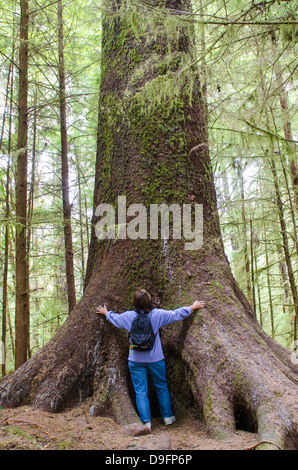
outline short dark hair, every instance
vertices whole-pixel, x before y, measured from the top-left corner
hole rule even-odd
[[[133,305],[135,309],[135,310],[139,311],[141,310],[145,312],[145,313],[149,313],[153,308],[153,304],[152,303],[150,294],[144,289],[140,289],[135,292],[133,299]]]

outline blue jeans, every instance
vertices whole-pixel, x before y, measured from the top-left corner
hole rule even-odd
[[[141,421],[144,423],[150,421],[151,417],[148,393],[148,389],[147,372],[149,372],[156,390],[161,414],[163,418],[170,417],[172,416],[171,401],[166,379],[166,375],[165,360],[152,363],[144,363],[128,361],[131,376],[136,396],[136,402]]]

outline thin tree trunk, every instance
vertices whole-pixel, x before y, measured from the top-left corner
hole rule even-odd
[[[277,249],[277,254],[280,274],[281,278],[283,293],[284,297],[283,308],[284,315],[288,318],[290,309],[293,309],[292,299],[290,294],[290,290],[288,281],[286,264],[285,264],[282,247],[280,245]],[[290,339],[289,345],[291,345],[294,340],[295,332],[295,316],[289,318],[288,323],[291,330]]]
[[[283,78],[280,63],[277,57],[275,61],[276,73],[276,77],[277,91],[279,98],[282,114],[282,118],[284,133],[284,135],[287,140],[287,145],[289,153],[288,155],[289,159],[289,166],[294,194],[295,200],[295,207],[298,212],[298,169],[297,156],[296,145],[293,141],[293,137],[288,105],[288,101],[287,94]],[[271,37],[273,53],[273,57],[276,57],[277,53],[277,42],[276,37],[274,32],[272,32]]]
[[[30,187],[28,199],[27,229],[27,251],[28,265],[29,265],[31,241],[32,237],[32,223],[34,205],[35,183],[36,159],[36,150],[37,128],[37,90],[35,93],[34,106],[33,129],[32,157],[31,176]],[[28,319],[28,358],[32,357],[31,356],[30,327],[30,316]],[[28,275],[27,284],[27,290],[30,295],[30,280]]]
[[[289,305],[289,299],[290,295],[289,288],[286,265],[284,260],[282,247],[280,245],[277,249],[277,254],[279,261],[278,261],[281,278],[285,302],[285,304]]]
[[[205,30],[204,24],[201,25],[200,36],[200,43],[202,59],[201,64],[200,70],[202,89],[202,93],[204,100],[204,107],[206,119],[206,122],[208,122],[208,105],[207,82],[207,65],[205,55],[206,51],[206,47]],[[203,5],[202,0],[200,0],[200,19],[203,20],[204,16],[204,9]]]
[[[259,257],[255,256],[255,263],[256,281],[256,286],[258,295],[258,299],[259,317],[259,321],[262,328],[263,326],[263,319],[262,308],[262,304],[261,295],[259,278],[258,271],[258,258]]]
[[[0,152],[2,148],[5,126],[6,122],[7,108],[9,103],[9,116],[8,135],[7,162],[6,185],[5,219],[6,223],[5,228],[4,264],[3,280],[2,325],[2,341],[4,352],[4,356],[2,366],[2,376],[6,376],[6,343],[7,319],[11,333],[12,332],[11,321],[9,312],[8,297],[8,279],[9,257],[9,246],[10,242],[9,237],[10,229],[8,224],[10,213],[10,190],[11,146],[12,122],[13,93],[14,87],[14,64],[15,34],[15,23],[13,29],[12,58],[9,68],[6,93],[5,108],[4,108],[2,125],[0,143]],[[13,335],[12,338],[12,350],[14,356],[14,348]]]
[[[35,187],[35,181],[36,159],[36,151],[37,129],[37,98],[35,93],[34,107],[33,124],[33,134],[32,151],[32,155],[31,176],[30,187],[28,199],[28,211],[27,218],[28,222],[27,239],[27,251],[29,256],[31,242],[32,230],[31,223],[33,216],[34,203]]]
[[[11,129],[11,115],[12,111],[11,107],[13,88],[13,63],[10,62],[7,81],[5,104],[4,108],[1,132],[0,141],[0,152],[2,148],[5,127],[8,103],[9,103],[9,93],[11,94],[10,103],[9,128],[8,146],[7,157],[6,188],[5,213],[5,223],[4,256],[3,282],[2,303],[2,345],[4,353],[4,357],[2,359],[2,376],[6,376],[6,341],[7,319],[7,307],[8,299],[7,295],[8,281],[9,247],[9,228],[8,223],[10,211],[10,151]]]
[[[75,281],[74,270],[73,247],[71,217],[71,208],[69,192],[69,177],[68,154],[67,129],[66,108],[66,86],[65,79],[64,56],[64,49],[62,0],[58,0],[58,23],[59,31],[58,35],[59,43],[59,72],[60,106],[61,147],[62,171],[62,186],[63,208],[64,230],[65,253],[65,257],[67,284],[68,308],[70,313],[76,305],[76,300]]]
[[[4,350],[4,358],[2,358],[2,376],[6,375],[6,353],[5,355],[6,347],[6,341],[7,319],[7,310],[8,298],[7,294],[8,282],[8,261],[9,255],[8,251],[9,247],[9,229],[8,225],[9,213],[9,206],[10,202],[9,193],[10,166],[10,160],[8,156],[7,173],[6,191],[5,214],[5,219],[6,223],[5,230],[5,237],[4,260],[3,285],[2,323],[2,343]]]
[[[238,174],[239,179],[240,183],[241,199],[241,208],[242,228],[243,244],[245,269],[246,281],[247,296],[250,302],[252,301],[251,276],[250,271],[250,267],[248,249],[247,224],[246,219],[245,199],[244,190],[243,168],[241,163],[239,163]]]
[[[233,228],[229,230],[229,237],[232,250],[236,250],[239,249],[239,236],[241,229],[241,227],[239,231],[239,224],[236,228],[237,232],[237,235],[235,235],[235,229],[234,231],[235,223],[237,219],[237,215],[235,212],[234,205],[231,199],[228,177],[226,174],[226,169],[222,173],[223,196],[225,203],[225,211],[233,222]]]
[[[82,289],[84,285],[85,273],[85,260],[84,245],[85,247],[84,238],[84,232],[83,215],[82,210],[83,212],[82,201],[81,180],[80,170],[79,167],[79,162],[78,165],[77,169],[78,179],[79,200],[79,217],[80,231],[81,251],[81,271],[82,269],[81,279]]]
[[[252,297],[252,301],[254,310],[256,313],[256,303],[255,284],[255,280],[254,263],[254,259],[253,240],[253,231],[252,220],[250,217],[250,247],[251,267],[251,279]]]
[[[1,133],[0,138],[0,152],[1,152],[3,141],[7,113],[7,109],[9,101],[9,93],[12,88],[11,83],[13,83],[13,64],[14,63],[10,62],[8,73],[6,91],[5,98],[5,102],[2,119]]]
[[[86,194],[84,195],[85,211],[85,223],[86,229],[87,243],[87,247],[89,247],[90,240],[89,239],[89,223],[88,210],[88,206]]]
[[[283,205],[280,192],[277,174],[274,159],[271,155],[270,163],[271,171],[272,171],[275,193],[277,207],[281,233],[283,242],[283,248],[285,256],[285,259],[290,286],[294,304],[295,318],[294,323],[296,326],[298,316],[298,294],[292,264],[289,246],[287,233],[286,226],[283,209]],[[294,327],[294,342],[297,338],[296,327]]]
[[[18,105],[19,109],[18,126],[17,176],[16,187],[16,219],[17,223],[16,238],[16,332],[15,366],[17,370],[27,359],[28,341],[29,300],[28,285],[29,272],[28,268],[26,236],[27,224],[27,158],[28,126],[28,53],[29,49],[28,42],[28,28],[29,30],[28,16],[29,0],[21,0],[20,46],[19,67],[19,90]]]
[[[14,91],[14,74],[12,69],[12,71],[10,97],[9,124],[8,135],[8,157],[10,160],[11,152],[12,128],[13,116]],[[15,344],[11,318],[9,308],[8,298],[6,293],[6,310],[9,329],[12,349],[12,354],[15,358]],[[11,243],[9,235],[9,232],[12,232],[12,228],[6,227],[8,229],[7,236],[7,247],[5,243],[5,252],[9,258],[10,245]],[[7,178],[7,190],[11,196],[10,183],[10,178]],[[8,216],[9,214],[9,207],[8,209]],[[4,286],[3,288],[5,293]],[[14,50],[14,43],[13,48]]]
[[[9,304],[7,302],[7,317],[9,330],[11,347],[12,352],[12,356],[15,357],[15,341],[13,327],[13,322],[12,322],[9,308]]]
[[[292,199],[293,198],[290,190],[286,168],[285,157],[282,152],[279,142],[277,143],[278,147],[278,151],[280,158],[281,165],[284,177],[285,184],[290,208],[289,208],[293,225],[293,239],[296,252],[297,256],[298,254],[298,238],[297,233],[296,214],[294,209],[294,205]],[[277,129],[276,125],[275,118],[272,108],[271,110],[271,114],[273,123],[275,130],[276,134],[277,133]],[[297,191],[298,191],[298,186],[296,187]],[[298,205],[297,208],[298,210]]]
[[[274,318],[273,306],[272,297],[271,286],[270,273],[269,260],[267,239],[266,232],[264,229],[264,236],[265,250],[266,268],[267,286],[268,290],[269,302],[270,315],[271,329],[271,335],[273,339],[275,335]]]

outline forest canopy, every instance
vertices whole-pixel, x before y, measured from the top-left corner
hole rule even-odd
[[[297,332],[297,212],[298,206],[297,133],[297,57],[298,20],[296,0],[265,1],[193,0],[193,13],[181,11],[157,9],[153,1],[131,1],[123,2],[122,16],[129,16],[136,35],[140,34],[136,8],[141,4],[146,10],[146,28],[154,28],[160,15],[166,15],[165,24],[169,34],[174,36],[180,25],[195,27],[197,58],[191,63],[184,63],[177,75],[170,49],[163,62],[156,62],[160,80],[147,87],[145,96],[138,97],[145,114],[149,96],[150,107],[158,106],[160,95],[170,103],[180,82],[188,79],[188,71],[197,68],[201,81],[201,92],[205,99],[210,155],[213,168],[221,230],[226,251],[234,276],[250,302],[262,327],[279,343],[293,351]],[[27,203],[26,256],[28,260],[27,284],[29,297],[27,357],[33,356],[56,333],[69,314],[70,293],[65,242],[65,226],[70,224],[72,232],[75,302],[83,296],[88,250],[90,240],[98,124],[98,108],[101,74],[101,18],[103,13],[112,17],[114,13],[94,0],[63,1],[29,0],[27,40],[22,37],[20,1],[2,0],[0,8],[1,31],[0,42],[0,166],[1,230],[0,237],[2,342],[6,351],[2,374],[14,370],[16,327],[16,245],[21,228],[17,213],[17,182],[16,173],[19,151],[18,95],[20,88],[19,63],[20,50],[24,45],[28,47],[27,106]],[[137,82],[149,66],[141,56],[132,58],[137,65],[133,78]],[[62,145],[67,152],[68,203],[65,207],[65,162]],[[179,145],[173,128],[173,145]],[[68,138],[63,145],[62,134]]]

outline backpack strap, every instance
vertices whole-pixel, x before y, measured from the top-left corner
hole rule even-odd
[[[135,310],[138,315],[141,315],[146,313],[141,311]]]

